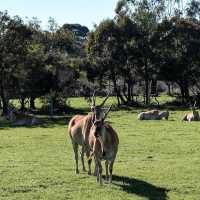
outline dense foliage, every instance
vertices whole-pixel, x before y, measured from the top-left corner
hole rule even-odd
[[[200,54],[200,20],[199,15],[200,5],[198,1],[194,0],[189,1],[186,8],[173,7],[175,9],[170,8],[170,14],[167,1],[161,0],[119,0],[116,9],[116,16],[112,19],[104,20],[90,32],[87,27],[76,24],[65,24],[60,28],[53,18],[49,18],[49,23],[48,30],[42,30],[39,19],[35,18],[26,23],[18,16],[12,17],[6,12],[0,12],[0,104],[3,108],[3,114],[7,114],[9,100],[14,98],[20,100],[22,110],[24,110],[28,98],[31,108],[34,109],[34,101],[36,97],[41,97],[54,108],[59,109],[65,105],[66,98],[72,95],[86,95],[96,87],[109,90],[115,94],[119,104],[124,104],[135,105],[137,96],[140,95],[144,96],[144,103],[148,105],[153,97],[158,94],[157,86],[157,82],[161,81],[167,84],[170,93],[170,86],[172,85],[179,89],[182,103],[188,103],[193,95],[198,96],[200,92],[199,75],[200,77]]]

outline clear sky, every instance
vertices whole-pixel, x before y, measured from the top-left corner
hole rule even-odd
[[[101,20],[114,17],[114,11],[117,1],[118,0],[0,0],[0,11],[8,10],[8,12],[11,16],[18,15],[24,19],[26,17],[30,18],[37,17],[43,22],[42,25],[45,29],[46,27],[49,16],[53,17],[60,26],[66,23],[79,23],[88,26],[88,28],[92,29],[94,23],[98,24]]]

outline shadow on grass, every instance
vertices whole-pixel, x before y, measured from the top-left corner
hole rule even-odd
[[[37,115],[33,114],[42,121],[42,124],[36,125],[30,126],[32,125],[21,125],[13,126],[11,122],[9,122],[6,120],[0,120],[0,130],[6,130],[12,128],[17,128],[21,127],[28,128],[35,128],[39,127],[46,128],[52,128],[57,126],[68,125],[69,122],[72,117],[77,114],[84,115],[88,113],[88,109],[84,108],[85,109],[71,109],[69,112],[69,113],[62,115],[64,114],[56,114],[52,116],[47,115],[43,114],[43,116],[40,112],[40,114],[36,113],[36,114]]]
[[[113,183],[118,186],[121,187],[122,190],[128,193],[135,194],[139,196],[147,198],[149,200],[167,200],[167,192],[169,192],[169,190],[168,189],[156,186],[144,181],[138,179],[130,178],[131,177],[113,175]]]

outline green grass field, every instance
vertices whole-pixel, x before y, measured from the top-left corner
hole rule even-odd
[[[96,199],[125,199],[123,200],[131,199],[138,200],[142,199],[153,200],[200,200],[200,181],[199,177],[200,171],[200,122],[194,122],[191,123],[179,121],[185,111],[171,111],[169,121],[137,121],[137,114],[141,109],[129,109],[131,110],[114,111],[110,112],[108,120],[118,133],[120,141],[119,149],[116,161],[114,167],[114,172],[113,183],[110,185],[106,184],[99,186],[96,182],[96,178],[85,173],[75,174],[73,154],[71,144],[67,132],[67,123],[71,116],[49,123],[45,127],[12,128],[5,124],[0,129],[0,200],[39,200]],[[81,99],[71,99],[71,106],[84,109],[88,105]]]

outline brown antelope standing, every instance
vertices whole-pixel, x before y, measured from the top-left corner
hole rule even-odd
[[[200,121],[200,117],[198,111],[197,112],[195,105],[196,107],[196,100],[193,106],[191,106],[191,108],[192,112],[185,114],[182,120],[185,121],[190,121],[188,122],[195,121]]]
[[[118,149],[119,140],[116,132],[109,124],[104,121],[111,107],[110,107],[103,118],[99,120],[95,116],[95,120],[93,123],[91,129],[90,127],[89,142],[90,146],[92,149],[92,155],[94,155],[95,165],[95,167],[97,171],[97,182],[99,182],[101,186],[102,184],[102,168],[101,161],[105,159],[106,177],[107,181],[109,177],[109,179],[110,184],[112,182],[112,178],[113,166],[116,156]],[[109,170],[109,174],[108,176],[108,172]]]
[[[81,154],[81,158],[83,171],[87,171],[85,170],[84,159],[84,154],[85,152],[88,159],[88,165],[89,169],[88,172],[89,176],[91,173],[91,169],[90,164],[92,160],[88,158],[90,158],[90,149],[91,151],[89,144],[89,132],[91,127],[94,120],[94,115],[96,119],[101,120],[105,115],[103,107],[105,103],[109,96],[109,94],[100,105],[96,105],[95,100],[95,93],[94,91],[92,99],[91,110],[93,112],[86,114],[88,115],[76,115],[71,119],[69,123],[68,130],[71,140],[74,152],[75,159],[76,163],[76,171],[77,175],[79,173],[78,164],[78,146],[82,146]]]

